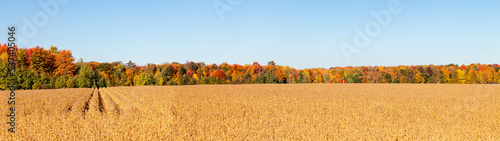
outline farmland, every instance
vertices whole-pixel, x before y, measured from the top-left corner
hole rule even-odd
[[[257,84],[253,85],[213,85],[116,87],[99,89],[79,88],[48,90],[18,90],[16,97],[16,134],[6,132],[9,127],[4,121],[8,120],[6,116],[0,116],[1,139],[34,140],[149,140],[153,139],[170,140],[219,140],[223,139],[272,140],[324,140],[328,139],[341,140],[363,139],[374,140],[423,140],[451,139],[456,140],[471,139],[496,140],[500,139],[500,85],[421,84]],[[5,115],[9,112],[7,103],[8,91],[1,92],[0,112]]]

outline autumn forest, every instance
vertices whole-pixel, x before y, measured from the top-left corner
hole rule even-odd
[[[477,64],[459,65],[455,64],[441,65],[393,66],[356,66],[302,69],[295,69],[291,67],[278,65],[271,61],[264,65],[257,63],[241,65],[237,64],[206,64],[202,62],[185,62],[184,64],[175,62],[160,64],[149,64],[145,66],[137,66],[131,61],[125,62],[84,62],[81,58],[76,62],[70,50],[60,50],[53,46],[48,49],[38,47],[17,49],[15,58],[17,62],[16,74],[17,78],[17,89],[44,89],[101,87],[159,85],[186,85],[209,84],[247,84],[280,83],[441,83],[464,84],[492,84],[500,83],[500,64]],[[0,89],[4,90],[8,89],[8,48],[4,43],[0,49]]]

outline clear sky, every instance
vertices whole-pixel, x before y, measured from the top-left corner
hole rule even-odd
[[[82,58],[86,61],[111,62],[131,60],[139,65],[150,63],[181,62],[190,61],[210,63],[250,64],[256,61],[263,65],[272,60],[279,65],[286,65],[297,68],[379,65],[408,65],[441,64],[500,63],[500,1],[492,0],[439,0],[399,0],[400,11],[396,14],[389,12],[391,19],[382,16],[388,23],[383,27],[370,12],[389,11],[388,5],[395,4],[389,0],[368,1],[364,0],[319,0],[315,1],[297,0],[288,1],[280,0],[174,0],[153,1],[69,0],[65,4],[55,0],[1,0],[0,16],[0,43],[7,42],[7,25],[17,25],[21,47],[41,46],[47,48],[53,45],[61,49],[69,49],[77,59]],[[381,28],[369,28],[372,33],[378,30],[378,34],[368,37],[371,42],[362,48],[355,47],[360,51],[347,57],[339,45],[345,43],[353,45],[357,35],[356,29],[366,33],[365,26],[374,24]],[[46,10],[38,2],[55,2],[57,7],[51,6]],[[221,14],[217,13],[214,3],[222,10],[228,10]],[[36,32],[27,27],[31,23]]]

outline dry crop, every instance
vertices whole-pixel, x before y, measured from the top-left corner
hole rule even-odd
[[[0,116],[0,140],[172,140],[333,140],[441,140],[445,139],[458,140],[500,140],[500,85],[407,84],[301,84],[277,85],[218,85],[172,86],[119,87],[98,89],[17,90],[16,105],[16,134],[8,133],[7,116]],[[3,91],[0,97],[0,112],[4,115],[8,113],[8,91]]]

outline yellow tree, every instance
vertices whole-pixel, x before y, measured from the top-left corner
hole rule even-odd
[[[306,77],[303,78],[305,83],[310,83],[312,78],[311,79],[311,75],[309,71],[305,70],[304,72],[304,76]]]
[[[312,69],[310,75],[312,76],[310,76],[312,80],[312,83],[322,83],[322,79],[321,74],[318,69]]]
[[[161,85],[165,84],[165,80],[164,82],[165,78],[164,80],[164,75],[162,75],[161,71],[156,71],[156,72],[153,79],[155,80],[156,85]]]
[[[178,71],[174,76],[172,79],[174,83],[175,82],[177,85],[181,85],[181,79],[182,75],[180,71]]]
[[[414,82],[417,83],[425,83],[425,79],[422,77],[420,73],[417,73],[414,77]]]
[[[315,75],[314,78],[314,82],[312,83],[323,83],[323,79],[322,79],[321,75]]]
[[[8,61],[9,56],[8,53],[1,53],[0,55],[0,59],[3,61]]]
[[[497,80],[494,82],[499,83],[500,83],[500,71],[499,69],[495,76],[495,80]]]
[[[255,82],[256,77],[255,68],[254,66],[248,66],[247,70],[246,68],[246,73],[250,75],[252,83],[254,80]]]
[[[197,74],[193,74],[192,78],[194,79],[197,84],[199,82],[199,78]]]
[[[477,84],[479,82],[478,79],[478,74],[476,70],[475,69],[471,69],[470,71],[469,69],[468,75],[469,79],[469,83],[472,84]]]
[[[337,81],[335,81],[336,77],[334,75],[333,71],[329,71],[328,74],[329,72],[329,77],[330,83],[333,83]]]
[[[134,72],[132,69],[127,69],[126,71],[126,75],[127,79],[126,77],[126,81],[124,85],[125,86],[133,86]]]
[[[466,78],[465,71],[461,70],[462,69],[457,69],[456,73],[457,71],[457,78],[459,83],[461,84],[465,84]]]
[[[441,69],[442,76],[441,74],[443,82],[444,83],[449,83],[450,81],[450,72],[447,68],[443,67]]]
[[[483,79],[483,71],[477,71],[477,83],[482,84],[486,83],[485,79]]]
[[[236,83],[238,79],[238,73],[235,71],[233,71],[231,75],[232,81],[234,83]]]
[[[207,71],[206,67],[200,67],[202,68],[197,70],[199,70],[199,72],[197,71],[198,74],[201,74],[202,77],[208,77],[207,72]]]

